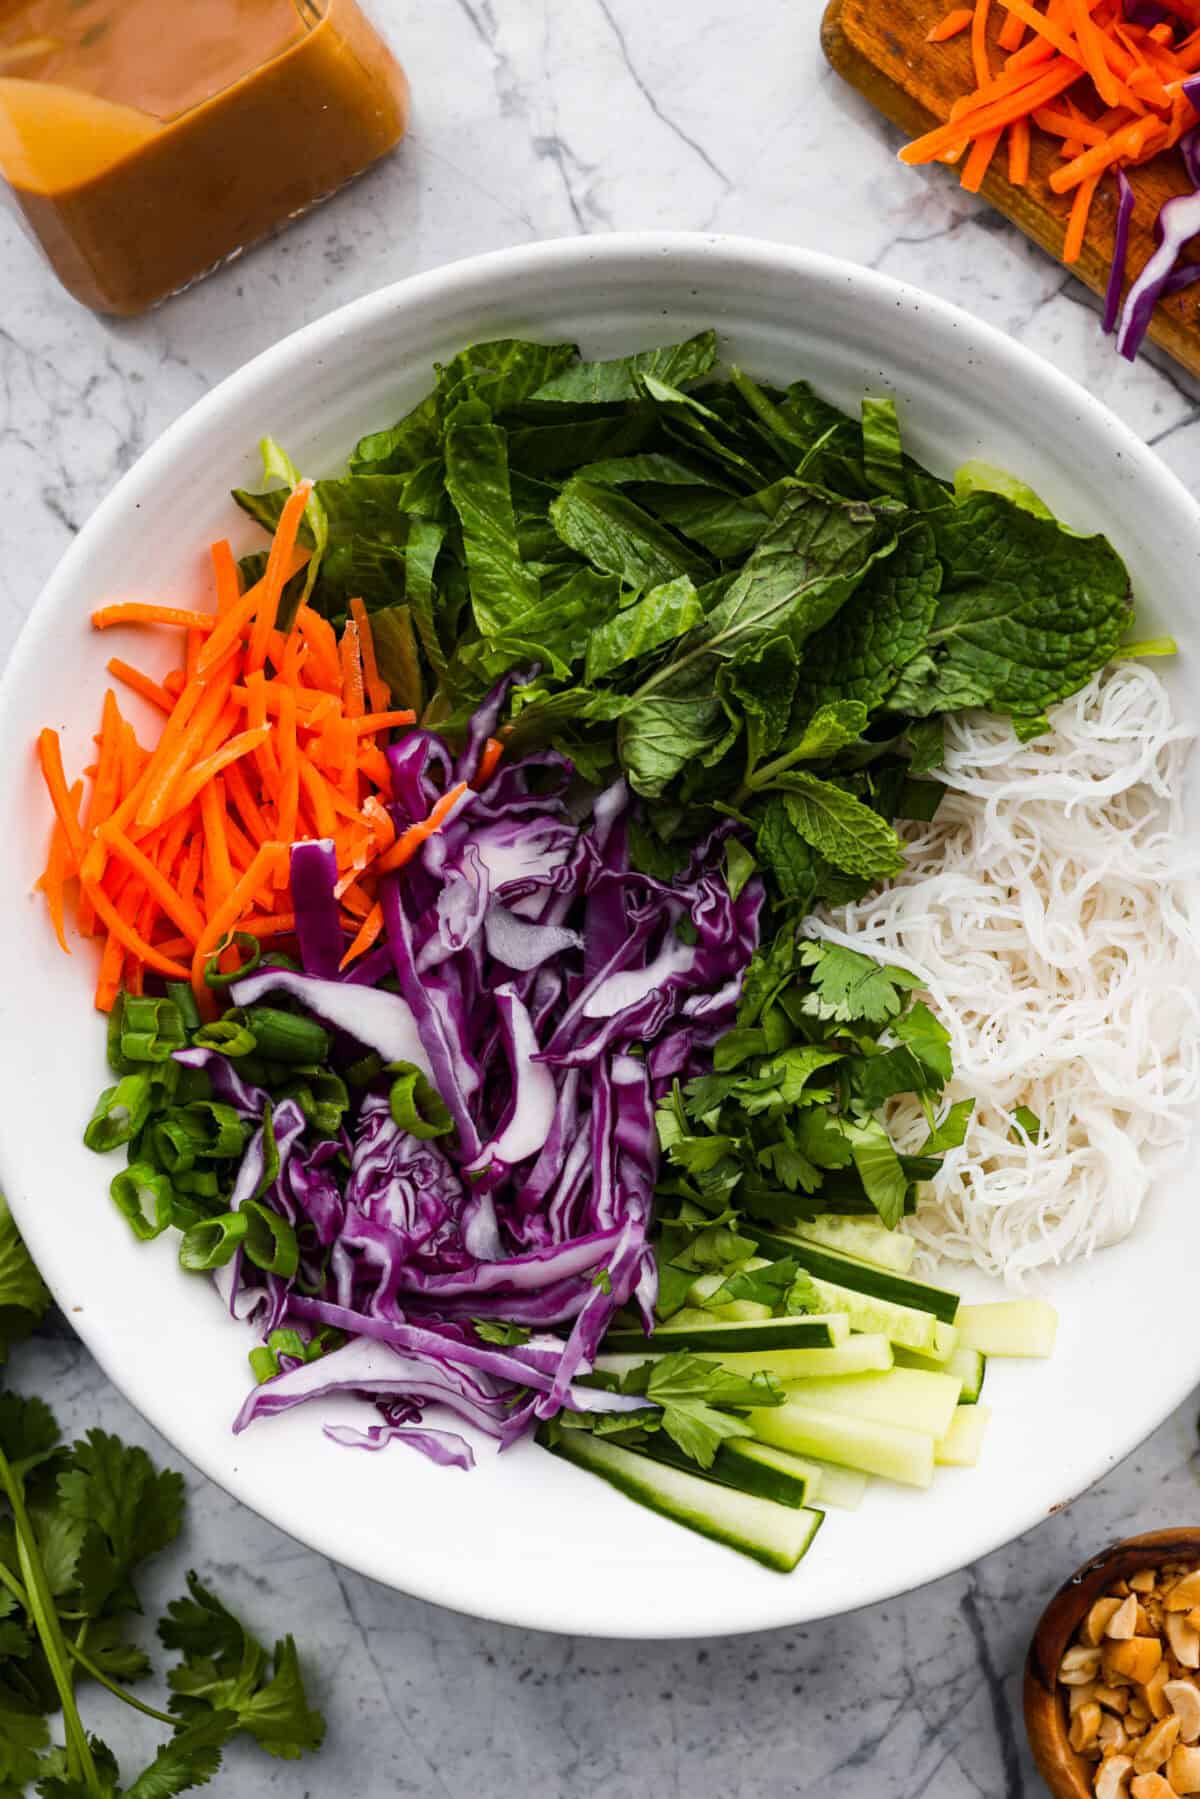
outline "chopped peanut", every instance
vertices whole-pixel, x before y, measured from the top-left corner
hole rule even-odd
[[[1064,1723],[1071,1748],[1089,1764],[1089,1786],[1096,1799],[1173,1799],[1182,1794],[1200,1794],[1200,1568],[1173,1561],[1157,1569],[1143,1569],[1113,1585],[1092,1603],[1061,1659],[1058,1676],[1064,1699]]]

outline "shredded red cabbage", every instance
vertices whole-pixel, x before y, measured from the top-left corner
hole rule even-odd
[[[263,1121],[267,1096],[215,1050],[186,1050],[179,1060],[208,1074],[217,1093],[258,1126],[246,1149],[231,1209],[255,1195],[296,1227],[301,1265],[291,1279],[264,1273],[239,1254],[214,1276],[232,1312],[264,1328],[341,1329],[350,1340],[311,1362],[291,1359],[247,1396],[235,1429],[316,1397],[350,1393],[386,1407],[384,1426],[329,1428],[333,1440],[373,1449],[401,1439],[441,1460],[469,1465],[454,1439],[412,1429],[425,1405],[442,1404],[506,1446],[560,1409],[622,1409],[646,1404],[580,1385],[617,1310],[632,1306],[650,1328],[656,1294],[656,1267],[646,1240],[659,1155],[653,1108],[672,1080],[703,1071],[710,1048],[733,1021],[744,971],[757,943],[762,884],[753,877],[734,900],[723,874],[724,840],[737,826],[722,824],[671,882],[655,880],[631,867],[628,842],[632,798],[622,781],[596,797],[581,822],[570,763],[547,751],[504,763],[381,889],[388,941],[345,974],[325,845],[296,846],[291,877],[305,971],[262,966],[230,989],[239,1007],[273,995],[334,1027],[336,1071],[374,1051],[383,1064],[411,1064],[433,1085],[452,1123],[443,1133],[417,1137],[394,1116],[388,1067],[355,1090],[339,1136],[317,1136],[293,1099],[275,1105],[271,1131],[279,1165],[273,1179]],[[389,749],[397,829],[423,818],[449,786],[472,779],[508,695],[506,680],[477,711],[457,760],[437,734],[415,729]],[[529,1341],[497,1344],[475,1326],[490,1319],[525,1328]]]

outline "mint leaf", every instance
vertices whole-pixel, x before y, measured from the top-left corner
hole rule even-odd
[[[681,577],[652,589],[641,598],[617,613],[591,632],[587,647],[586,677],[589,682],[595,682],[616,668],[685,634],[702,620],[703,612],[693,583],[688,576]]]
[[[725,879],[731,898],[736,901],[750,878],[757,872],[758,862],[737,836],[726,839],[724,850]]]
[[[924,653],[908,665],[888,700],[892,708],[922,716],[972,705],[1029,717],[1074,692],[1113,657],[1132,614],[1128,571],[1104,536],[1080,537],[995,493],[979,493],[933,518],[945,578]]]
[[[904,866],[903,848],[897,834],[880,816],[843,789],[797,769],[778,778],[777,785],[785,789],[784,799],[787,816],[796,834],[839,869],[873,882],[897,872]]]
[[[540,403],[603,404],[638,398],[647,376],[657,377],[675,387],[706,376],[715,367],[717,356],[716,332],[708,330],[684,342],[609,361],[575,363],[547,379],[532,397]]]
[[[642,591],[670,583],[682,575],[702,584],[712,572],[707,562],[681,542],[670,530],[615,489],[595,486],[577,477],[570,480],[548,510],[551,521],[561,540],[602,572],[617,576],[628,587]]]
[[[797,713],[802,717],[837,699],[858,700],[872,711],[889,695],[902,669],[924,648],[936,607],[943,574],[934,531],[922,520],[905,528],[892,555],[870,567],[854,595],[829,623],[809,641],[798,684]]]
[[[510,485],[505,432],[487,420],[486,411],[481,419],[452,417],[445,436],[446,487],[461,522],[473,613],[478,630],[487,636],[537,607],[541,595],[539,578],[522,561],[517,536]]]
[[[903,501],[907,498],[904,464],[899,423],[894,399],[888,397],[876,398],[864,397],[861,405],[862,453],[864,474],[869,485],[879,492]]]
[[[632,788],[646,798],[658,798],[674,778],[691,763],[711,767],[730,748],[739,727],[709,683],[689,693],[630,696],[625,702],[617,736],[620,755]]]

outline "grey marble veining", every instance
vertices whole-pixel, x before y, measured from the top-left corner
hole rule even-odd
[[[921,284],[987,318],[1073,375],[1126,419],[1193,488],[1200,489],[1200,388],[1164,362],[1121,363],[1098,333],[1094,304],[1072,279],[959,188],[947,170],[907,171],[893,159],[898,138],[827,71],[817,50],[817,0],[762,0],[752,9],[717,0],[374,0],[414,83],[414,128],[398,155],[288,233],[147,318],[129,323],[97,320],[67,298],[6,215],[0,216],[0,657],[6,656],[45,576],[100,498],[169,422],[232,368],[298,325],[385,282],[478,251],[564,234],[656,227],[728,230],[820,247]],[[1196,1518],[1200,1448],[1193,1401],[1093,1492],[1016,1544],[923,1592],[827,1625],[724,1641],[657,1645],[557,1638],[478,1623],[381,1590],[305,1551],[194,1475],[187,1554],[156,1574],[153,1601],[171,1596],[189,1562],[229,1592],[266,1634],[292,1629],[305,1647],[332,1730],[321,1760],[296,1766],[235,1755],[221,1792],[368,1799],[400,1794],[499,1799],[530,1789],[565,1799],[794,1795],[825,1799],[1032,1799],[1041,1789],[1025,1752],[1018,1707],[1020,1661],[1045,1594],[1081,1558],[1110,1536]],[[177,1461],[111,1388],[74,1338],[46,1335],[18,1356],[17,1384],[51,1393],[68,1429],[103,1424]],[[114,1732],[135,1764],[139,1721],[126,1714]]]

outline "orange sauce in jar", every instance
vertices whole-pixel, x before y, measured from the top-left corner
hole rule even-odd
[[[70,292],[96,311],[134,315],[192,281],[327,196],[395,146],[407,125],[408,91],[403,71],[352,0],[0,0],[0,169],[22,214]]]

